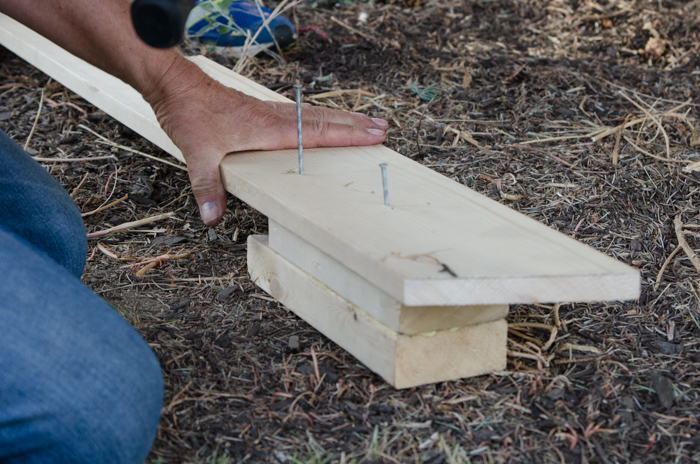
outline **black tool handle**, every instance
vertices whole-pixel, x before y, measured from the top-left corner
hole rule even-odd
[[[138,35],[146,44],[158,48],[168,48],[177,45],[183,38],[186,20],[196,0],[134,0],[131,6],[131,12],[133,24]]]

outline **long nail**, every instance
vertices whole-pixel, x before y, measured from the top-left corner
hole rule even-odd
[[[301,105],[301,88],[303,87],[300,83],[293,86],[296,92],[297,125],[298,139],[298,155],[299,171],[299,175],[304,175],[303,158],[302,128]]]
[[[381,130],[375,129],[367,129],[367,131],[371,134],[379,136],[381,136],[385,134],[385,132]]]
[[[385,206],[389,206],[389,197],[387,177],[387,163],[381,163],[379,165],[381,169],[382,182],[383,186],[383,190],[384,202]]]
[[[219,208],[217,204],[212,201],[203,203],[201,207],[201,212],[202,220],[205,224],[209,224],[216,221],[220,214]]]
[[[388,121],[378,118],[371,118],[372,121],[376,124],[382,126],[386,126],[388,125]]]

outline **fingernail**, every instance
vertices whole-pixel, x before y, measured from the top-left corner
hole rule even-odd
[[[389,124],[388,123],[386,120],[378,118],[371,118],[372,121],[376,124],[381,126],[385,126]]]
[[[364,115],[364,113],[356,112],[352,112],[349,114],[356,115]]]
[[[379,136],[384,135],[385,133],[384,131],[376,129],[367,129],[367,131],[371,134]]]
[[[206,225],[217,220],[219,216],[219,208],[217,204],[212,201],[204,203],[201,207],[201,212],[202,220]]]

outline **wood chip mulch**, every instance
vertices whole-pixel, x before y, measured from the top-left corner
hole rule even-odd
[[[306,98],[320,105],[363,112],[392,122],[388,146],[475,190],[637,268],[643,276],[639,302],[511,306],[507,372],[397,391],[250,283],[245,262],[247,235],[266,233],[267,219],[232,197],[223,221],[212,229],[200,222],[185,170],[141,156],[138,152],[173,161],[163,152],[4,50],[0,70],[0,127],[23,146],[34,128],[27,151],[42,158],[112,157],[88,162],[44,163],[86,213],[126,198],[85,218],[88,233],[167,212],[171,218],[90,240],[90,257],[83,281],[109,302],[140,331],[160,358],[167,386],[161,424],[149,463],[309,462],[314,463],[625,462],[700,462],[700,260],[694,255],[700,248],[700,122],[699,1],[618,1],[606,3],[549,0],[434,1],[402,3],[308,2],[289,14],[300,30],[298,45],[282,55],[250,57],[241,66],[243,74],[290,97],[295,77],[306,82]],[[232,68],[236,59],[188,44],[187,53],[202,52]],[[335,96],[321,95],[332,90],[355,90]],[[159,258],[151,269],[136,275],[152,259]],[[36,118],[43,91],[43,109]]]

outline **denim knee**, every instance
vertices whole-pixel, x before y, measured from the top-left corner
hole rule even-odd
[[[113,372],[93,372],[97,376],[106,376],[113,379],[108,387],[112,392],[104,391],[105,385],[96,391],[87,378],[82,385],[75,385],[90,399],[77,406],[73,400],[58,403],[53,411],[51,423],[60,424],[50,436],[54,447],[55,462],[101,463],[118,464],[141,464],[146,460],[152,445],[159,421],[163,395],[163,382],[159,363],[144,342],[142,348],[133,350],[127,359],[112,359],[111,364],[128,364],[132,369],[120,378],[115,377]],[[115,352],[114,357],[122,357],[121,353]]]
[[[71,198],[59,183],[11,139],[4,132],[0,131],[0,219],[0,225],[28,242],[70,271],[74,275],[80,277],[84,268],[87,248],[87,243],[84,225],[79,210]]]
[[[162,375],[157,359],[146,342],[117,312],[92,292],[65,268],[12,233],[0,228],[0,333],[0,463],[98,463],[141,464],[146,458],[157,430],[163,393]]]
[[[86,464],[142,464],[148,456],[157,430],[163,394],[162,374],[152,352],[147,349],[130,351],[140,357],[119,360],[121,354],[115,351],[113,360],[102,358],[106,365],[128,363],[133,367],[125,376],[115,376],[111,369],[89,363],[81,367],[87,370],[84,376],[72,379],[60,378],[49,378],[42,380],[43,389],[31,393],[42,395],[24,408],[18,420],[14,421],[9,431],[0,429],[0,462],[11,464],[36,464],[48,462]],[[98,377],[111,378],[110,385],[104,385],[101,381],[93,382]]]

